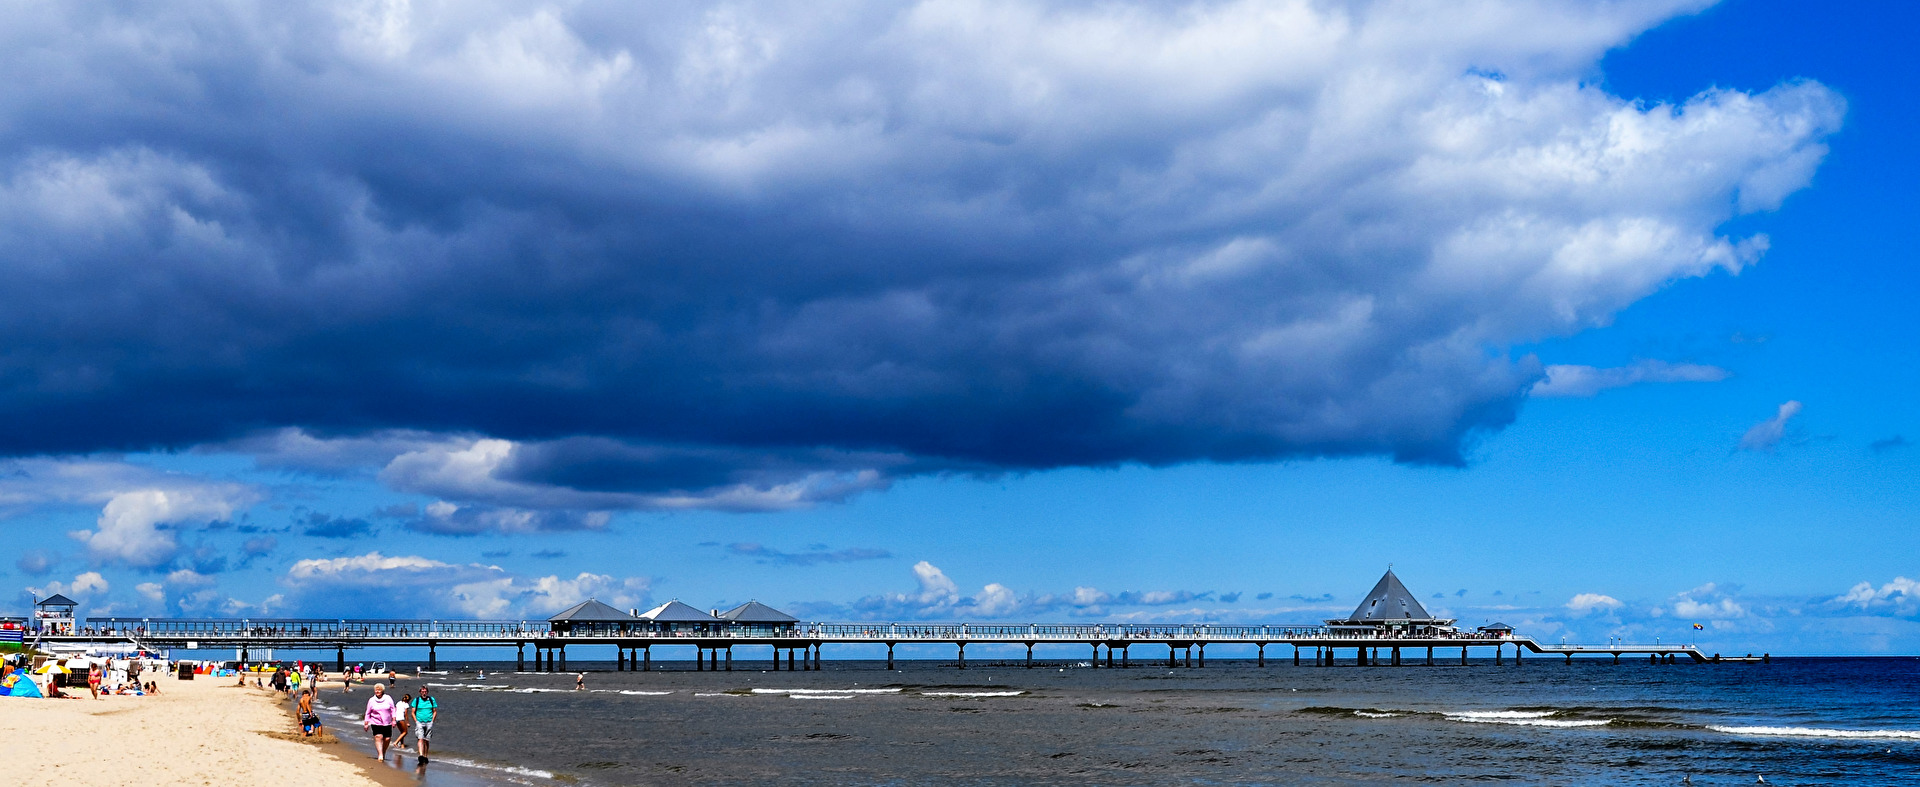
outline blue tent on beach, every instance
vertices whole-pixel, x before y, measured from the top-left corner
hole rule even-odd
[[[24,670],[16,670],[0,681],[0,696],[39,698],[44,697],[37,685]]]

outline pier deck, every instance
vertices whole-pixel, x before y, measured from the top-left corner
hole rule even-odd
[[[1262,665],[1269,645],[1291,647],[1294,664],[1306,653],[1314,664],[1403,664],[1403,656],[1427,664],[1465,662],[1470,651],[1491,652],[1497,664],[1510,657],[1518,664],[1524,652],[1543,656],[1641,658],[1671,662],[1675,655],[1693,663],[1758,661],[1747,657],[1720,659],[1691,645],[1670,643],[1593,645],[1544,644],[1525,636],[1465,632],[1413,637],[1314,625],[1116,624],[806,623],[769,630],[659,631],[627,630],[556,632],[544,621],[88,618],[85,629],[73,635],[40,637],[47,644],[132,643],[155,650],[233,650],[239,659],[261,650],[333,650],[344,665],[346,649],[412,647],[426,648],[429,665],[436,664],[439,647],[511,647],[523,665],[531,648],[537,669],[565,669],[567,647],[615,647],[619,669],[649,669],[654,647],[694,646],[701,669],[731,667],[736,647],[771,646],[776,667],[784,650],[789,668],[817,670],[824,645],[865,644],[886,646],[890,666],[897,644],[953,644],[962,669],[968,644],[1026,645],[1030,664],[1035,645],[1088,645],[1095,666],[1130,666],[1137,646],[1165,647],[1168,663],[1204,664],[1207,645],[1255,645]],[[1140,652],[1142,664],[1159,662]]]

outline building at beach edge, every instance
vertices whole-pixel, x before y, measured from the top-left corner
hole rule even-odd
[[[1387,637],[1421,637],[1450,635],[1455,632],[1455,620],[1433,617],[1389,568],[1349,617],[1325,620],[1326,625],[1333,630]]]

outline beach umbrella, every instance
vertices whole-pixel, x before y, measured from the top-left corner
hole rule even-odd
[[[56,663],[49,662],[36,670],[36,674],[64,674],[71,673],[69,669]]]

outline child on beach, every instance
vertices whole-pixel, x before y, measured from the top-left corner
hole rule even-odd
[[[394,721],[395,736],[393,740],[393,746],[397,749],[405,750],[409,726],[409,716],[413,701],[412,694],[403,694],[396,705]]]
[[[320,727],[320,721],[314,710],[314,690],[310,688],[301,694],[298,705],[303,735],[310,738]]]

